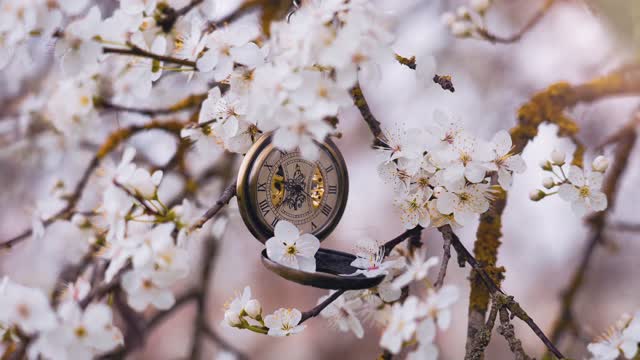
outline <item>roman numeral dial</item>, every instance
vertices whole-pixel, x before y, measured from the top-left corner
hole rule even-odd
[[[238,184],[239,204],[243,219],[253,234],[263,242],[272,236],[275,225],[280,221],[288,221],[297,226],[301,232],[314,234],[322,240],[337,224],[345,208],[348,189],[347,169],[337,148],[331,140],[319,145],[319,158],[311,161],[302,157],[299,151],[281,151],[270,145],[270,139],[262,137],[246,155],[242,166]]]

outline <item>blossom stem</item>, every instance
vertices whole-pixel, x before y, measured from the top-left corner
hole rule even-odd
[[[301,324],[307,320],[318,315],[329,305],[336,300],[347,291],[345,290],[340,290],[333,292],[329,297],[312,309],[308,311],[303,312],[299,324]]]

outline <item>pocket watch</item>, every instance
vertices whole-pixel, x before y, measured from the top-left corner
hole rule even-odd
[[[325,142],[318,143],[320,155],[316,161],[310,161],[302,157],[298,150],[286,152],[277,148],[272,144],[272,133],[266,133],[261,136],[246,154],[240,167],[237,186],[237,196],[239,208],[242,218],[251,233],[263,243],[273,236],[275,226],[278,221],[285,220],[291,222],[303,232],[313,234],[321,241],[325,239],[337,225],[344,212],[348,195],[348,177],[347,170],[343,157],[334,142],[327,138]]]
[[[265,133],[254,143],[245,156],[239,170],[237,186],[237,199],[242,219],[252,234],[263,243],[273,236],[275,226],[278,221],[289,221],[304,233],[311,233],[322,241],[330,234],[342,217],[347,201],[349,186],[347,170],[343,157],[334,142],[327,138],[323,143],[318,143],[320,155],[316,161],[305,160],[298,150],[288,152],[277,149],[272,142],[272,133]],[[266,250],[262,251],[262,263],[269,270],[286,279],[300,284],[327,289],[363,289],[376,286],[384,279],[385,275],[369,278],[363,275],[353,275],[357,269],[350,265],[356,257],[354,255],[333,250],[320,248],[315,256],[317,266],[315,273],[307,272],[282,265],[268,258]]]

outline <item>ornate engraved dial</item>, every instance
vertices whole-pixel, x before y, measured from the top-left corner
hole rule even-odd
[[[348,189],[348,180],[344,162],[335,145],[329,140],[323,144],[319,144],[321,150],[319,158],[314,161],[305,160],[298,151],[285,152],[274,148],[270,143],[270,138],[261,138],[246,156],[240,171],[238,190],[239,205],[244,221],[255,236],[263,242],[271,236],[278,221],[285,220],[295,224],[302,232],[312,233],[322,239],[335,227],[344,210]]]

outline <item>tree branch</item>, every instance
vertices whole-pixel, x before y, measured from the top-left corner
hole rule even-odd
[[[374,137],[373,144],[374,147],[388,147],[387,142],[384,135],[381,127],[381,123],[376,119],[372,113],[360,86],[358,83],[357,85],[352,88],[350,92],[355,105],[358,109],[369,128]]]
[[[507,296],[493,280],[480,264],[466,248],[448,224],[438,229],[444,237],[448,237],[452,245],[458,254],[461,255],[477,274],[491,294],[497,294]],[[520,306],[515,300],[511,300],[506,305],[512,315],[517,317],[524,321],[542,341],[545,345],[554,355],[560,359],[566,358],[562,354],[548,338],[534,321]]]

